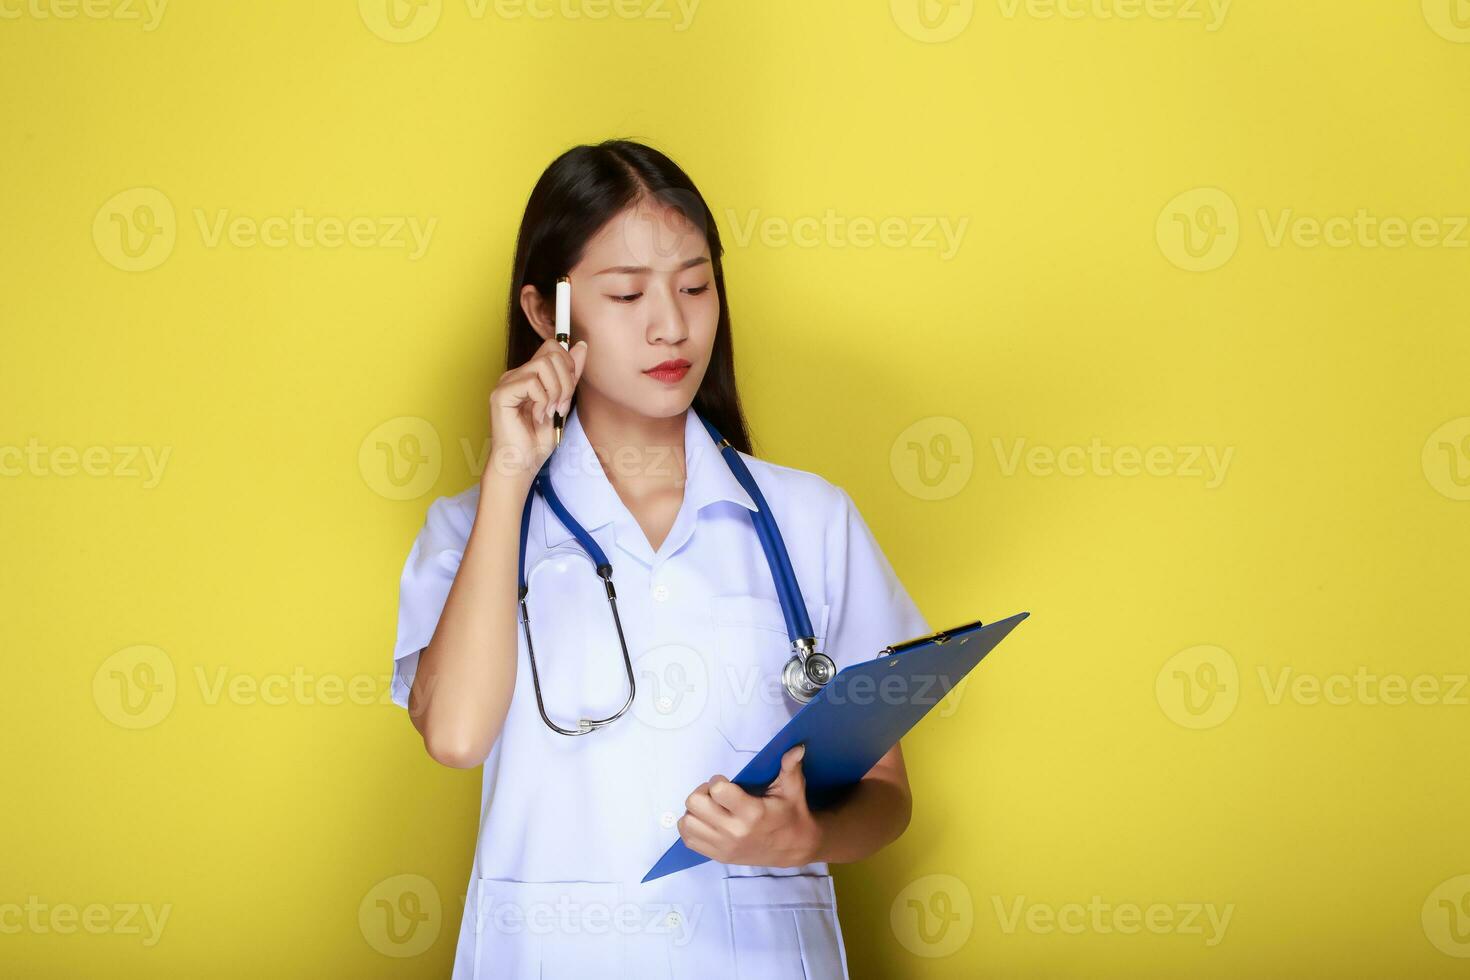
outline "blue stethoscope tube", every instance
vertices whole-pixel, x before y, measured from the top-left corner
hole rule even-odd
[[[545,723],[557,733],[570,736],[587,734],[620,718],[633,703],[636,691],[633,668],[617,610],[611,563],[589,533],[578,523],[556,496],[550,477],[551,457],[534,478],[521,518],[518,568],[520,621],[526,639],[538,709]],[[537,492],[592,559],[603,581],[620,643],[628,680],[628,696],[619,711],[603,719],[580,719],[576,729],[563,728],[551,720],[545,710],[531,636],[526,599],[529,590],[525,574],[525,557],[532,501]],[[825,654],[815,650],[815,638],[805,604],[785,544],[764,497],[738,452],[710,422],[697,414],[738,481],[751,496],[758,508],[750,516],[772,575],[794,653],[782,671],[782,685],[794,700],[808,702],[836,672],[835,663]]]

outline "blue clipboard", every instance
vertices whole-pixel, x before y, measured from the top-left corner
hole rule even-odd
[[[885,647],[874,659],[843,668],[731,779],[750,793],[760,794],[776,779],[782,754],[801,743],[807,746],[802,763],[809,805],[815,809],[837,798],[866,775],[873,765],[1030,613],[1025,612],[985,625],[978,621]],[[677,839],[641,880],[646,882],[710,861]]]

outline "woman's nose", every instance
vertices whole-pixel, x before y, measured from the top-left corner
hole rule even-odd
[[[688,332],[683,312],[674,293],[659,289],[657,301],[650,305],[651,320],[649,326],[649,340],[654,341],[662,341],[666,343],[678,343],[686,339]]]

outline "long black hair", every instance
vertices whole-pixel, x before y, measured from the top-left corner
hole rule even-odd
[[[580,145],[563,152],[546,168],[530,193],[519,231],[511,278],[507,314],[506,370],[511,370],[527,362],[545,342],[530,323],[520,301],[524,285],[533,284],[544,299],[554,295],[556,280],[579,262],[588,240],[613,217],[643,199],[675,209],[705,236],[711,255],[712,271],[719,302],[719,319],[710,362],[693,402],[694,409],[713,424],[735,449],[752,454],[751,440],[742,411],[735,378],[728,300],[723,277],[722,246],[712,212],[688,175],[664,154],[643,144],[626,140],[610,140],[594,145]]]

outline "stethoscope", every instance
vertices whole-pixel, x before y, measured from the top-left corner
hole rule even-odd
[[[618,613],[610,561],[595,541],[567,510],[555,493],[550,478],[550,457],[534,479],[521,518],[518,570],[520,619],[526,641],[538,709],[545,723],[558,734],[572,736],[586,734],[612,723],[628,711],[635,698],[634,671]],[[580,719],[575,730],[561,727],[549,718],[544,705],[529,624],[525,559],[532,502],[537,492],[592,559],[605,588],[627,673],[628,695],[619,711],[603,719]],[[697,414],[738,481],[752,497],[758,508],[750,515],[771,571],[794,653],[780,674],[785,691],[796,701],[805,704],[836,674],[835,663],[829,656],[815,649],[815,636],[784,542],[759,488],[737,451],[710,422]]]

